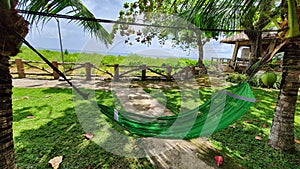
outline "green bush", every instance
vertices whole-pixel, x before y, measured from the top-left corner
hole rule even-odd
[[[260,76],[255,75],[249,82],[250,85],[256,87],[262,87],[263,84],[260,78],[258,77]]]
[[[66,48],[64,51],[65,56],[66,55],[70,54],[69,53],[69,52]]]
[[[234,74],[229,74],[227,78],[226,79],[227,82],[236,83],[240,83],[246,80],[247,78],[248,77],[244,74],[232,73]]]

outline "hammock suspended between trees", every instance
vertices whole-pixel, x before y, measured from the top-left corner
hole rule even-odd
[[[124,111],[98,104],[101,112],[105,114],[109,118],[115,120],[118,124],[133,134],[144,137],[153,137],[169,139],[190,139],[209,135],[215,132],[217,132],[227,127],[241,117],[256,101],[250,86],[246,81],[235,86],[230,87],[225,90],[221,90],[212,95],[212,98],[194,109],[177,115],[169,116],[154,117],[137,114]],[[55,71],[79,94],[85,99],[88,100],[88,94],[84,93],[71,83],[61,71],[50,63],[51,62],[40,53],[27,41],[23,37],[16,33],[14,34],[19,38]]]
[[[254,97],[250,85],[246,82],[230,87],[225,90],[221,90],[212,95],[212,98],[194,109],[177,115],[156,117],[152,116],[147,116],[128,112],[115,109],[115,108],[102,105],[98,105],[101,112],[105,114],[109,118],[115,120],[118,124],[133,134],[144,137],[152,137],[170,139],[190,139],[209,135],[215,132],[217,132],[227,127],[241,117],[256,101]]]

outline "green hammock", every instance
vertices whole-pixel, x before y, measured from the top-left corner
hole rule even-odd
[[[153,137],[173,139],[190,139],[208,135],[221,130],[227,127],[242,116],[256,101],[251,90],[250,85],[246,82],[230,87],[225,90],[221,90],[215,93],[210,100],[196,108],[187,112],[172,116],[152,117],[118,110],[112,107],[108,107],[103,105],[98,105],[102,113],[104,113],[108,118],[116,120],[117,123],[128,130],[132,133],[144,137]],[[56,72],[79,94],[85,99],[88,100],[88,94],[84,93],[71,83],[61,71],[53,65],[27,41],[23,37],[16,33],[14,34],[38,55]]]
[[[108,107],[103,105],[98,105],[101,112],[111,119],[115,120],[118,124],[133,134],[144,137],[153,137],[171,139],[190,139],[209,135],[215,132],[217,132],[227,127],[242,116],[256,101],[251,90],[251,88],[247,82],[245,82],[238,85],[230,87],[225,90],[221,90],[213,94],[212,98],[193,110],[175,115],[171,116],[151,117],[119,110],[112,107]]]

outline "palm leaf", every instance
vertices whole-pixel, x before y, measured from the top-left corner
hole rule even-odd
[[[95,18],[95,17],[83,4],[80,0],[20,0],[19,3],[19,8],[22,9],[35,12],[43,12],[53,14],[63,13],[79,17],[91,18]],[[103,42],[107,45],[112,43],[112,39],[110,35],[103,27],[100,23],[91,21],[73,21],[76,23],[80,26],[86,31],[90,32],[92,37],[93,36],[95,37],[99,40]],[[51,18],[43,16],[35,15],[30,15],[29,13],[26,17],[32,24],[35,23],[40,23],[40,21],[43,25],[47,23]]]
[[[181,7],[184,12],[180,14],[191,22],[199,27],[209,29],[209,28],[214,29],[236,29],[240,25],[239,23],[243,17],[251,16],[258,9],[252,10],[248,10],[256,6],[262,0],[203,0],[185,0]]]

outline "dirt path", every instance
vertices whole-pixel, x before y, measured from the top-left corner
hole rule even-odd
[[[174,140],[151,138],[144,138],[145,147],[144,148],[148,155],[151,162],[155,168],[174,169],[207,169],[218,168],[214,162],[214,156],[220,154],[211,144],[206,138],[199,138],[188,141],[184,140]],[[89,82],[72,80],[74,84],[77,84],[77,87],[91,88],[95,89],[112,90],[118,98],[124,108],[128,111],[153,116],[172,115],[172,113],[162,104],[152,97],[141,88],[127,88],[120,84],[111,85],[110,83],[93,81]],[[32,88],[55,87],[62,88],[70,87],[65,81],[49,80],[18,79],[17,79],[13,79],[13,87]],[[232,159],[225,156],[225,162],[222,168],[240,168],[240,166],[230,160]]]
[[[183,140],[172,140],[164,139],[148,138],[144,139],[145,150],[149,156],[152,163],[156,168],[184,169],[188,168],[191,169],[197,169],[201,168],[210,169],[215,167],[210,165],[209,165],[202,159],[198,157],[200,155],[204,153],[194,144],[192,142]],[[115,84],[114,92],[120,101],[125,110],[130,112],[134,112],[138,114],[142,114],[150,116],[161,116],[174,115],[165,106],[152,97],[141,88],[123,88],[123,86],[119,84]],[[203,145],[210,146],[210,144],[206,138],[200,138],[194,141],[198,142],[198,144]]]

